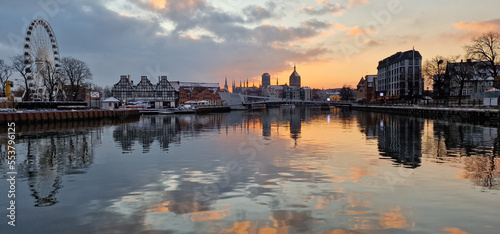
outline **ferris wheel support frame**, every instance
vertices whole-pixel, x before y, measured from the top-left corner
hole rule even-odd
[[[24,98],[29,88],[31,101],[44,101],[48,99],[48,95],[46,87],[45,87],[41,69],[50,65],[49,73],[52,68],[54,75],[59,75],[61,64],[58,44],[53,30],[49,23],[43,19],[34,19],[28,26],[26,31],[24,49],[24,62],[26,66],[26,76],[28,80],[28,86],[23,95]],[[62,86],[62,82],[58,82],[53,94],[57,100],[57,95],[61,93],[65,99],[65,95]],[[49,48],[34,48],[39,46],[45,46]],[[39,38],[43,36],[47,36],[47,38]],[[38,53],[48,53],[44,55]],[[46,56],[41,60],[41,56]]]

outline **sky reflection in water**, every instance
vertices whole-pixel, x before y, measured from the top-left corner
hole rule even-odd
[[[60,128],[56,131],[20,132],[17,145],[18,159],[18,225],[14,232],[65,233],[136,233],[145,232],[188,233],[467,233],[496,233],[500,227],[497,223],[500,207],[499,131],[495,128],[409,117],[363,112],[336,111],[327,112],[311,109],[271,109],[261,112],[234,112],[222,114],[171,116],[144,116],[137,122]],[[5,148],[2,148],[1,171],[6,172]],[[1,179],[0,184],[1,191],[7,191],[6,179]],[[7,207],[6,195],[0,197],[0,207]],[[4,221],[0,224],[2,232],[9,229]],[[6,143],[5,133],[0,140]]]

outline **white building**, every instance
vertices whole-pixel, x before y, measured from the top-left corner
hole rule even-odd
[[[421,74],[422,55],[418,51],[412,50],[404,52],[399,52],[391,56],[379,61],[377,78],[376,83],[376,88],[377,94],[386,97],[413,97],[422,95],[423,91],[423,80]]]

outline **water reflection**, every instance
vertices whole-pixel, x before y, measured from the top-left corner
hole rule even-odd
[[[500,170],[498,166],[499,160],[499,135],[498,128],[476,125],[456,123],[440,120],[426,120],[421,118],[404,116],[396,116],[377,113],[361,112],[357,114],[360,130],[369,139],[377,139],[381,156],[390,156],[394,163],[414,168],[420,166],[422,157],[431,159],[436,163],[445,163],[450,162],[463,164],[462,168],[466,171],[461,175],[477,185],[492,189],[500,189]]]
[[[358,117],[359,125],[361,132],[366,134],[367,138],[374,138],[378,139],[378,146],[382,159],[391,159],[395,165],[402,165],[409,168],[415,168],[420,166],[422,154],[422,132],[424,124],[424,120],[416,117],[396,116],[392,116],[366,112],[361,112],[357,115]]]
[[[65,220],[82,233],[117,232],[220,233],[361,233],[422,230],[435,233],[444,230],[467,230],[462,226],[463,216],[477,217],[475,229],[492,225],[498,206],[491,202],[499,188],[500,173],[498,167],[499,137],[497,128],[385,114],[339,110],[324,111],[304,108],[286,109],[275,108],[259,112],[234,112],[219,114],[168,116],[144,116],[137,122],[101,127],[62,129],[55,132],[24,132],[19,135],[19,172],[30,190],[35,205],[23,210],[26,220],[41,220],[33,223],[34,227],[42,227],[42,221],[55,223]],[[398,184],[395,191],[390,190],[385,176],[387,171],[416,173],[416,178],[404,177],[404,183]],[[40,206],[50,206],[62,214],[52,217],[39,217],[34,214]],[[46,233],[62,231],[56,225],[40,229]],[[476,207],[464,205],[461,200],[475,198]],[[481,188],[491,193],[465,191],[469,186]],[[68,182],[68,175],[84,178],[73,184]],[[427,220],[426,213],[436,213],[436,220]],[[5,156],[0,160],[1,170],[6,171]],[[446,211],[450,206],[459,211],[452,215]],[[76,214],[64,210],[67,206],[75,207]],[[64,194],[71,194],[75,198],[63,200]]]
[[[83,129],[74,131],[66,131],[50,132],[43,134],[38,133],[34,134],[30,133],[23,133],[18,139],[18,144],[26,146],[26,154],[17,156],[24,159],[18,161],[17,169],[19,178],[26,179],[31,193],[35,200],[35,206],[51,206],[58,202],[56,196],[59,190],[62,186],[62,179],[64,175],[77,174],[83,174],[93,162],[94,154],[94,148],[101,143],[101,133],[99,129],[90,130]]]
[[[444,121],[434,121],[428,125],[432,125],[434,134],[434,144],[428,148],[429,153],[425,156],[435,159],[437,163],[448,162],[459,162],[464,164],[464,172],[463,177],[471,180],[476,185],[492,189],[500,189],[500,170],[499,166],[500,161],[499,154],[499,133],[498,128],[488,127],[466,124],[451,123]]]

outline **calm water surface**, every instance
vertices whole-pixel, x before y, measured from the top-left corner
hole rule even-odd
[[[18,179],[16,189],[17,218],[15,229],[7,225],[8,191],[6,149],[1,147],[0,171],[3,177],[0,181],[1,233],[308,233],[500,233],[500,132],[495,128],[436,120],[374,113],[295,108],[291,109],[271,109],[261,112],[235,112],[220,114],[173,116],[143,116],[139,121],[94,126],[58,127],[56,132],[32,127],[18,130],[16,147]],[[7,145],[7,133],[1,133],[0,142]]]

